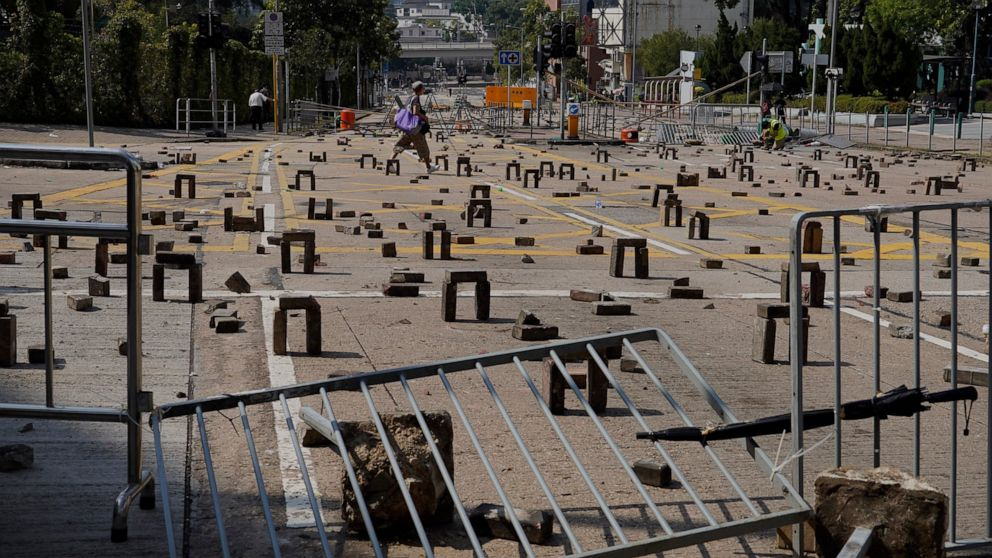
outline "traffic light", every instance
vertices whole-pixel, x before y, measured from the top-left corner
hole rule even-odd
[[[213,12],[212,16],[206,12],[202,12],[197,15],[198,31],[197,42],[206,47],[211,48],[221,48],[226,41],[228,27],[226,24],[221,24],[220,12]]]
[[[564,24],[564,43],[562,51],[562,58],[573,58],[578,56],[578,53],[576,39],[576,25],[573,23]]]
[[[762,54],[754,53],[754,63],[752,66],[752,73],[756,67],[756,69],[766,75],[769,71],[769,56],[766,54]]]
[[[549,60],[555,57],[555,47],[554,38],[551,33],[551,31],[545,31],[543,36],[541,38],[541,43],[539,47],[541,54],[541,59],[544,60],[544,65],[547,66]]]
[[[535,69],[538,75],[543,75],[547,71],[549,62],[549,57],[545,56],[544,50],[545,45],[539,44],[535,49],[534,61]]]
[[[563,30],[561,24],[557,23],[552,25],[550,35],[551,33],[551,45],[552,49],[551,58],[560,58],[562,55],[562,48],[563,44],[562,39],[562,32]]]

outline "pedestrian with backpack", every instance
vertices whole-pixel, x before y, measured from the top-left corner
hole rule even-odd
[[[413,95],[405,105],[401,101],[397,95],[396,99],[398,111],[394,119],[395,126],[403,133],[401,137],[394,147],[393,154],[394,159],[408,148],[412,146],[416,149],[420,162],[425,163],[428,174],[436,171],[439,167],[431,163],[430,156],[430,151],[425,134],[429,129],[429,120],[420,102],[420,96],[424,94],[426,90],[423,82],[417,81],[412,84]]]

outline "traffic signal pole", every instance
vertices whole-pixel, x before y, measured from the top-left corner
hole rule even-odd
[[[212,128],[213,132],[217,132],[218,115],[217,114],[217,93],[216,62],[215,49],[213,45],[213,30],[214,4],[213,0],[209,0],[208,5],[208,35],[211,46],[209,50],[210,76],[210,96],[211,106]]]
[[[566,39],[564,11],[563,5],[559,4],[560,20],[560,64],[561,70],[559,75],[560,85],[560,112],[559,119],[560,139],[565,140],[565,100],[566,92],[565,63],[564,52],[567,39]]]

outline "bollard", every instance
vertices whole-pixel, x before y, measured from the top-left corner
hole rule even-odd
[[[911,112],[912,108],[906,108],[906,147],[908,148],[910,145],[910,132]]]
[[[889,142],[889,126],[888,122],[889,112],[889,108],[886,104],[883,108],[883,116],[884,138],[884,146],[887,147]]]
[[[984,135],[984,113],[980,113],[980,123],[979,146],[979,157],[983,157]]]
[[[932,147],[933,137],[935,125],[935,111],[931,108],[929,115],[929,123],[928,146],[928,151],[932,151]]]

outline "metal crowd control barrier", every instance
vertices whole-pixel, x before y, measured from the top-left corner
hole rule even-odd
[[[805,355],[804,336],[800,334],[803,296],[802,271],[803,224],[813,219],[831,219],[833,232],[833,298],[832,302],[833,352],[833,395],[835,412],[833,466],[842,466],[844,450],[851,452],[854,448],[849,439],[842,439],[842,422],[839,418],[842,388],[841,315],[844,310],[841,303],[841,253],[841,221],[846,218],[863,218],[870,226],[872,238],[872,352],[871,369],[873,393],[882,392],[881,323],[881,219],[905,214],[912,220],[907,234],[911,235],[912,265],[913,388],[921,388],[921,351],[920,288],[920,215],[949,212],[950,252],[950,352],[949,379],[952,388],[957,388],[959,343],[958,318],[958,268],[959,212],[963,210],[985,211],[988,215],[988,241],[992,246],[992,199],[977,201],[914,205],[870,206],[856,209],[812,211],[795,214],[790,229],[790,269],[795,271],[789,273],[790,307],[790,355]],[[953,403],[950,422],[949,513],[948,551],[992,546],[992,427],[992,399],[986,391],[986,447],[984,469],[986,483],[984,536],[970,539],[958,539],[958,402]],[[800,452],[804,448],[803,423],[804,400],[803,385],[803,358],[792,358],[792,450],[797,457],[792,464],[792,481],[801,495],[803,490],[805,457]],[[915,414],[912,441],[912,471],[915,476],[920,476],[922,456],[921,447],[921,415]],[[873,423],[872,443],[873,467],[882,464],[882,439],[880,421],[876,418]],[[992,302],[986,297],[986,318],[992,324]],[[795,525],[792,540],[802,542],[801,525]],[[989,293],[992,293],[992,259],[989,263]],[[992,360],[985,356],[989,372],[992,372]]]
[[[0,402],[0,417],[13,417],[90,422],[113,422],[127,424],[127,486],[116,499],[114,504],[111,535],[114,542],[121,542],[127,539],[127,516],[134,499],[138,496],[141,509],[153,509],[155,505],[154,482],[151,473],[142,470],[141,437],[142,412],[151,408],[150,394],[142,391],[141,312],[142,279],[139,240],[141,232],[141,162],[123,149],[76,148],[24,145],[0,144],[0,159],[28,161],[85,162],[111,164],[126,171],[127,224],[112,224],[23,219],[0,219],[0,233],[14,233],[43,235],[46,374],[46,401],[44,405]],[[126,409],[56,406],[53,395],[54,369],[52,339],[52,274],[50,237],[61,235],[114,239],[127,243],[127,398]]]
[[[176,131],[184,130],[188,135],[194,127],[205,127],[213,124],[213,112],[211,99],[197,98],[176,98]],[[217,99],[218,123],[224,133],[236,131],[237,105],[231,99]]]
[[[324,104],[302,99],[292,100],[289,109],[289,117],[287,121],[287,130],[292,131],[325,130],[335,130],[337,126],[337,118],[342,107]]]
[[[426,441],[476,556],[486,556],[457,490],[479,490],[481,480],[470,476],[456,487],[413,389],[428,388],[450,399],[454,426],[460,423],[504,509],[514,509],[514,498],[538,497],[550,507],[562,536],[562,554],[577,556],[641,556],[801,522],[810,517],[811,509],[753,439],[716,450],[703,444],[694,455],[712,466],[703,491],[688,480],[702,473],[698,468],[682,468],[662,443],[640,447],[630,443],[636,430],[650,430],[648,421],[672,420],[691,427],[693,414],[716,412],[715,420],[730,422],[738,419],[665,332],[654,328],[627,332],[273,388],[174,403],[158,407],[149,418],[155,441],[158,476],[170,556],[177,556],[176,538],[170,516],[165,461],[161,441],[161,422],[195,415],[221,551],[226,557],[231,551],[221,506],[222,486],[218,487],[204,415],[238,409],[271,546],[276,557],[282,552],[249,415],[251,406],[269,403],[281,410],[289,433],[302,479],[324,555],[331,556],[325,524],[287,399],[318,395],[326,416],[317,409],[302,407],[300,418],[331,441],[335,459],[339,456],[375,556],[385,556],[365,499],[335,410],[353,413],[365,406],[380,439],[425,556],[435,555],[430,537],[414,505],[372,391],[403,393]],[[651,492],[632,469],[632,451],[666,462],[678,483],[674,516],[665,517],[656,501],[664,492]],[[547,374],[560,374],[583,411],[556,418],[523,362],[542,361]],[[619,409],[597,414],[564,364],[585,359],[588,367],[587,382],[595,382],[605,392],[608,382]],[[466,407],[473,412],[475,424],[500,424],[500,434],[514,438],[497,447],[520,453],[502,454],[498,470],[490,459],[482,436],[474,427]],[[593,475],[607,470],[627,487],[628,502],[610,505],[619,495],[603,492]],[[612,352],[624,351],[638,363],[644,374],[623,374],[603,361]],[[760,467],[760,488],[743,486],[731,470],[746,466],[748,456]],[[521,555],[536,555],[515,514],[507,514],[519,542]],[[530,412],[526,428],[514,422],[501,394],[513,391],[515,414]],[[486,403],[464,405],[453,382],[481,394]],[[593,534],[606,545],[594,549],[589,530],[576,532],[591,512],[596,514]],[[538,435],[549,439],[533,454],[524,438]],[[581,437],[570,430],[580,420],[597,432]],[[649,367],[648,360],[668,357],[667,369]],[[524,461],[510,474],[504,469],[519,456]],[[610,428],[631,437],[619,442],[609,434]],[[639,526],[648,536],[635,540],[633,530]],[[565,507],[558,501],[565,496],[578,505]],[[352,398],[349,408],[331,396]],[[593,450],[604,456],[594,461],[587,454]],[[518,406],[529,402],[535,406],[523,412]],[[552,479],[547,469],[553,465],[559,469]],[[531,480],[540,492],[526,489]],[[691,398],[691,405],[684,405],[679,397]],[[516,475],[513,483],[505,483],[508,474]],[[496,471],[503,470],[503,483]]]

